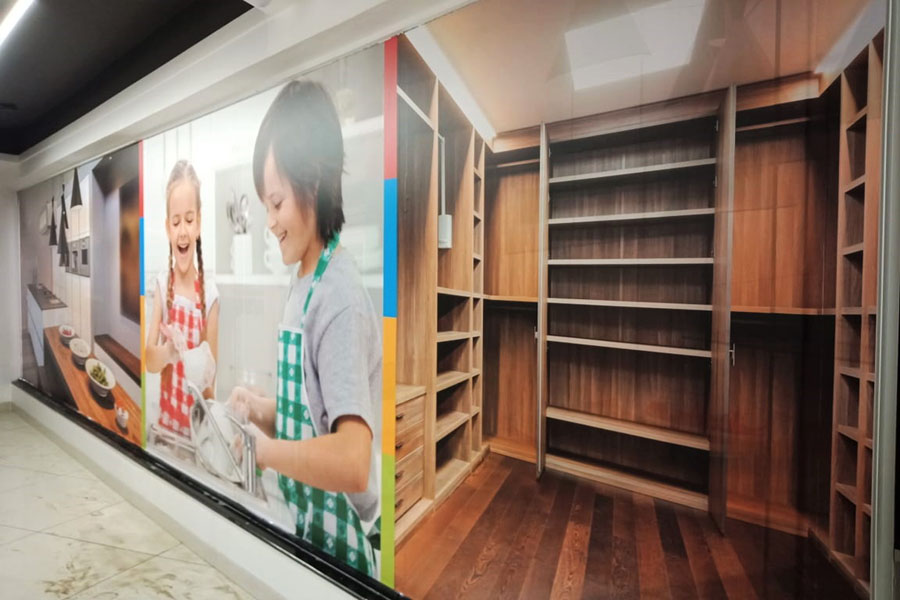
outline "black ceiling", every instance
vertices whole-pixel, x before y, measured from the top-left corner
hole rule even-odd
[[[242,0],[37,0],[0,48],[0,153],[19,154],[72,122],[250,9],[250,5]],[[0,0],[0,20],[13,4],[13,0]]]

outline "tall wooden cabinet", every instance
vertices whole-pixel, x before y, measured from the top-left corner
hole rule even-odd
[[[871,521],[872,409],[874,378],[883,34],[879,34],[830,86],[822,90],[819,75],[806,74],[504,133],[486,145],[406,39],[399,38],[398,189],[399,227],[397,490],[398,539],[454,489],[489,450],[559,471],[708,511],[723,530],[729,517],[803,536],[812,530],[845,572],[866,590]],[[438,249],[438,214],[453,215],[452,247]]]
[[[487,451],[482,441],[482,396],[484,237],[484,142],[404,36],[398,40],[398,280],[395,508],[397,541],[458,486]],[[448,248],[438,248],[438,214],[452,215],[452,234]]]
[[[724,437],[714,430],[723,427],[727,403],[731,177],[733,155],[734,89],[718,93],[612,113],[548,127],[549,162],[546,249],[547,288],[545,326],[547,391],[544,403],[547,467],[711,511],[720,522],[724,515]]]
[[[883,64],[883,32],[873,40],[850,64],[841,75],[840,146],[838,210],[834,387],[829,544],[840,564],[867,588],[871,523],[872,457],[875,332],[877,320],[877,257],[878,209],[880,194]]]

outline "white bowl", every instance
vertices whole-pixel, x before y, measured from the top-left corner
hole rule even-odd
[[[201,391],[211,386],[215,380],[216,368],[216,362],[214,358],[210,347],[208,343],[205,341],[196,347],[190,350],[185,351],[182,355],[182,359],[184,366],[185,379],[190,382],[195,384]]]
[[[115,378],[110,368],[95,358],[88,358],[85,363],[85,369],[89,377],[91,387],[95,394],[101,397],[106,397],[116,384]],[[97,373],[101,373],[106,382],[97,381]]]
[[[76,337],[69,342],[69,346],[72,353],[75,364],[81,367],[84,367],[86,359],[90,356],[91,352],[90,344],[85,340]]]
[[[75,331],[73,326],[67,325],[60,325],[58,329],[61,343],[65,346],[69,346],[71,339],[75,337]]]

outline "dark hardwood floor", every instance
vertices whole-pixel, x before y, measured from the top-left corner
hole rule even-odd
[[[491,454],[437,510],[426,518],[401,545],[396,556],[396,589],[413,598],[517,598],[722,599],[854,598],[848,586],[807,539],[734,520],[727,522],[727,536],[722,536],[705,513],[646,497],[547,472],[535,481],[533,464]]]

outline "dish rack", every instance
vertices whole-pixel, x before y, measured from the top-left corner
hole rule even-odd
[[[148,443],[172,448],[185,454],[197,464],[216,477],[237,485],[251,495],[263,498],[263,491],[256,472],[256,451],[255,438],[248,430],[248,424],[241,423],[230,414],[226,417],[232,422],[241,436],[242,452],[243,460],[239,464],[231,451],[231,445],[222,432],[210,408],[209,401],[203,396],[198,387],[191,382],[187,382],[188,392],[194,399],[191,411],[191,436],[187,437],[165,429],[154,423],[149,426]],[[228,458],[230,465],[230,472],[224,473],[211,464],[206,453],[201,450],[207,444],[218,444]],[[203,436],[197,434],[205,427],[207,435]]]

